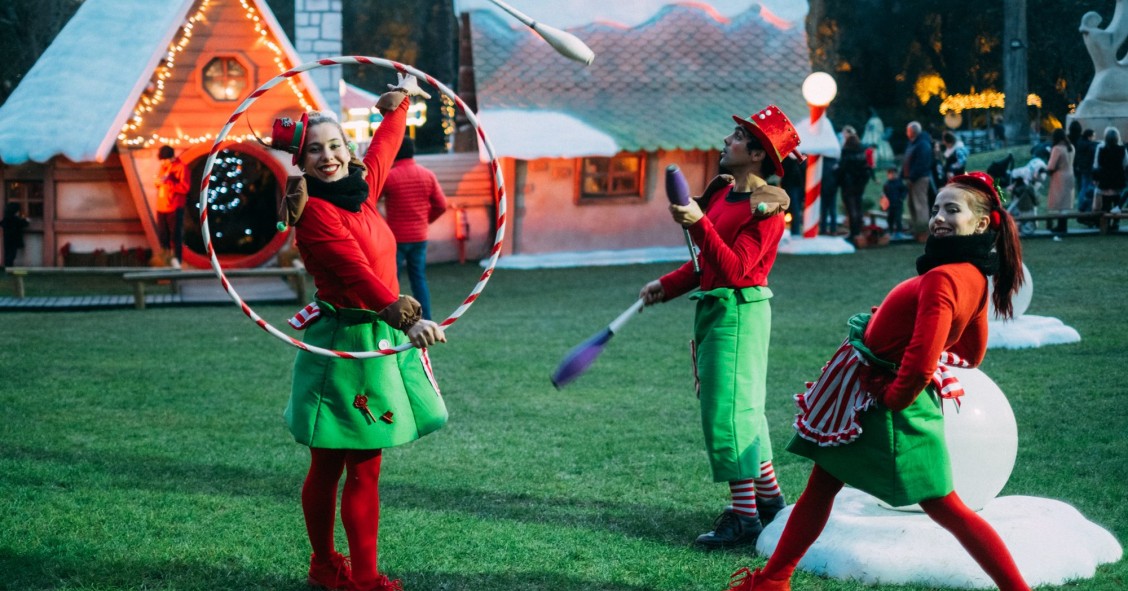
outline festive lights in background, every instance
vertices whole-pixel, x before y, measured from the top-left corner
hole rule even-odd
[[[149,85],[136,106],[132,115],[120,132],[118,138],[123,145],[133,148],[148,148],[158,144],[179,145],[189,144],[193,145],[212,141],[215,136],[210,133],[200,136],[190,136],[180,132],[174,137],[167,137],[154,132],[148,136],[142,135],[145,117],[166,99],[165,84],[172,75],[178,55],[184,51],[192,37],[195,26],[206,22],[206,14],[212,0],[201,0],[195,13],[181,26],[179,38],[170,44],[165,58],[155,71]],[[270,37],[268,28],[263,24],[262,19],[251,4],[251,0],[240,0],[246,19],[252,23],[258,36],[258,44],[267,48],[274,54],[273,60],[281,74],[290,68],[284,50]],[[314,109],[297,84],[295,77],[290,77],[287,82],[302,108],[307,111]],[[238,142],[255,139],[252,133],[239,136],[228,135],[226,139]]]
[[[1004,93],[992,90],[971,94],[957,94],[946,96],[941,103],[939,111],[942,115],[951,112],[959,113],[966,110],[979,109],[1003,109],[1005,104],[1005,97]],[[1042,108],[1042,101],[1038,95],[1032,93],[1027,95],[1026,105]]]

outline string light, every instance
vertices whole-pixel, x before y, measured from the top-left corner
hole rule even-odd
[[[156,132],[146,135],[141,134],[146,114],[150,113],[166,99],[165,88],[166,82],[172,75],[178,55],[184,51],[192,37],[197,25],[207,24],[206,14],[213,0],[200,0],[195,13],[181,26],[179,38],[170,44],[164,60],[156,69],[146,90],[135,107],[132,115],[119,133],[118,140],[123,146],[131,148],[148,148],[158,144],[177,145],[194,145],[213,142],[215,135],[210,133],[200,136],[191,136],[178,132],[175,137],[164,136]],[[273,54],[273,60],[280,73],[288,71],[292,67],[282,47],[272,39],[270,32],[253,6],[253,0],[240,0],[244,16],[252,24],[257,35],[256,46],[268,48]],[[297,83],[295,76],[286,80],[304,111],[313,111],[313,106]],[[227,135],[227,141],[243,142],[256,139],[252,133],[237,136]]]
[[[939,111],[942,115],[950,112],[959,113],[966,110],[977,109],[1002,109],[1005,105],[1005,94],[994,90],[990,90],[972,94],[956,94],[947,96],[941,103]],[[1026,105],[1042,108],[1042,99],[1037,95],[1032,93],[1027,95]]]

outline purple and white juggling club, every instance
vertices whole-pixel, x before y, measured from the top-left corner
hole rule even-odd
[[[670,203],[683,206],[689,204],[690,196],[688,182],[676,164],[672,164],[667,167],[665,181],[667,197]],[[701,274],[695,247],[690,236],[688,228],[682,228],[693,266],[696,273]]]
[[[559,390],[583,374],[594,362],[614,335],[618,333],[622,326],[643,308],[644,300],[640,298],[606,327],[571,350],[560,363],[551,377],[552,384]]]

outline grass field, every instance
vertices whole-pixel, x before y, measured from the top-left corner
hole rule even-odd
[[[719,591],[734,568],[764,562],[748,550],[707,553],[691,546],[727,500],[726,488],[709,481],[687,355],[693,307],[684,299],[649,309],[623,329],[589,373],[563,391],[554,391],[548,378],[561,356],[633,302],[642,284],[671,268],[665,264],[566,270],[498,271],[479,300],[448,332],[450,342],[431,353],[452,417],[441,432],[387,453],[382,480],[381,567],[411,591],[595,591]],[[262,332],[233,306],[88,312],[0,313],[0,588],[15,590],[303,590],[309,551],[298,500],[308,452],[293,442],[281,422],[295,350]],[[1026,254],[1035,289],[1029,314],[1058,317],[1081,333],[1081,343],[1024,350],[990,350],[982,366],[1012,401],[1020,432],[1019,458],[1003,495],[1030,495],[1065,500],[1122,541],[1128,541],[1128,413],[1126,401],[1128,238],[1096,235],[1026,241]],[[777,448],[776,468],[790,501],[801,491],[811,465],[780,450],[790,433],[794,392],[813,377],[842,338],[845,318],[878,303],[888,289],[911,274],[920,245],[904,244],[842,256],[782,256],[772,275],[774,321],[769,372],[769,420]],[[476,266],[440,265],[429,270],[437,313],[450,313],[481,273]],[[1128,588],[1128,560],[1101,567],[1095,577],[1056,589],[1110,591]],[[920,587],[873,587],[799,573],[794,588],[813,591],[914,590]],[[280,326],[295,307],[274,305],[257,311]],[[64,294],[77,286],[51,283],[35,288]]]

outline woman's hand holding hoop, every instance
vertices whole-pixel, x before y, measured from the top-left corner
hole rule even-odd
[[[425,348],[438,342],[446,342],[445,332],[441,325],[430,320],[423,319],[417,322],[408,329],[406,334],[409,339],[416,348]]]

